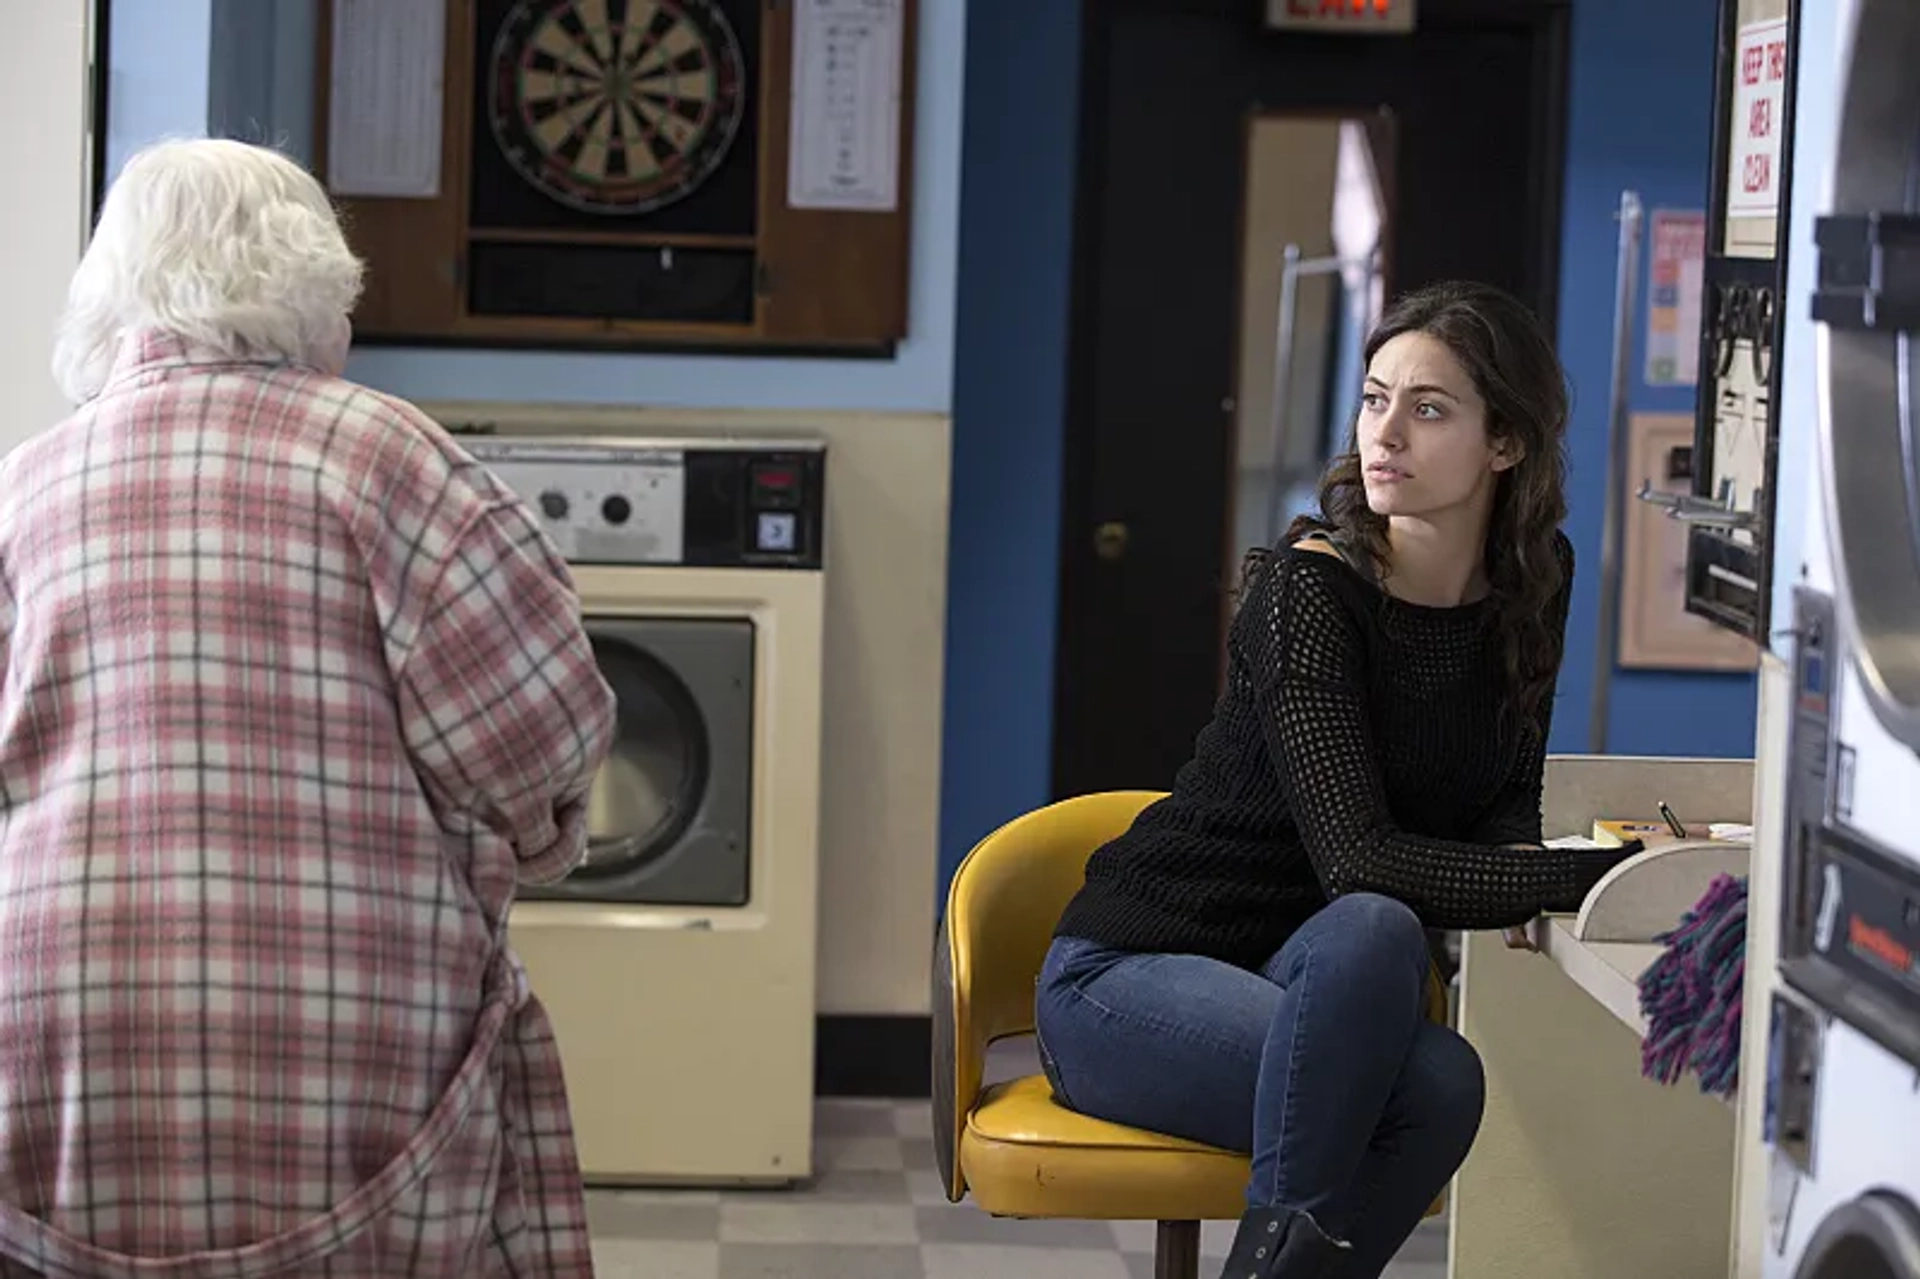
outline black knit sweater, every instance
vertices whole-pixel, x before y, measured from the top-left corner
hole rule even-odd
[[[1444,609],[1414,605],[1386,594],[1339,557],[1287,547],[1253,578],[1230,631],[1227,689],[1168,797],[1145,810],[1129,830],[1095,853],[1057,932],[1133,951],[1197,953],[1252,968],[1266,961],[1305,919],[1341,893],[1375,892],[1406,902],[1430,928],[1484,929],[1523,923],[1543,910],[1573,910],[1620,853],[1507,848],[1541,841],[1541,785],[1552,698],[1518,732],[1504,728],[1500,710],[1505,684],[1487,601]],[[1568,584],[1556,602],[1557,624],[1563,634],[1574,558],[1564,535],[1556,545]]]

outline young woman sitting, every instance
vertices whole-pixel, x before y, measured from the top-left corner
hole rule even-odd
[[[1089,861],[1085,886],[1064,913],[1040,979],[1036,1017],[1043,1064],[1060,1102],[1086,1114],[1253,1154],[1247,1205],[1225,1273],[1235,1279],[1378,1276],[1468,1153],[1483,1111],[1481,1062],[1464,1038],[1423,1016],[1430,929],[1515,929],[1545,910],[1571,910],[1622,853],[1541,848],[1541,779],[1574,566],[1565,518],[1563,442],[1568,406],[1564,374],[1538,321],[1518,302],[1493,287],[1449,283],[1401,298],[1367,341],[1365,381],[1352,450],[1334,460],[1321,486],[1319,514],[1298,520],[1282,546],[1252,563],[1231,632],[1228,686],[1171,793]]]

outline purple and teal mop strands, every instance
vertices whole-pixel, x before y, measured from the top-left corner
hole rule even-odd
[[[1666,950],[1640,977],[1640,1008],[1648,1023],[1641,1053],[1644,1076],[1671,1085],[1689,1068],[1697,1075],[1703,1092],[1728,1098],[1737,1087],[1742,1018],[1747,879],[1724,875],[1715,879],[1704,896],[1688,911],[1675,929],[1656,938]]]

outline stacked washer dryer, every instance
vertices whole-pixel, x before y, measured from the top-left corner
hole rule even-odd
[[[618,699],[617,741],[590,794],[590,844],[584,865],[556,886],[522,890],[509,935],[556,1027],[586,1179],[600,1183],[781,1183],[811,1172],[823,599],[824,448],[814,441],[729,439],[589,439],[527,436],[470,439],[471,452],[536,509],[574,574],[600,667]]]
[[[1824,0],[1803,10],[1805,22],[1843,22],[1841,100],[1824,215],[1816,220],[1820,476],[1804,536],[1805,578],[1796,593],[1792,707],[1787,767],[1779,979],[1771,998],[1765,1123],[1773,1152],[1765,1273],[1769,1279],[1920,1279],[1920,363],[1912,336],[1920,330],[1920,4],[1913,0]],[[1797,160],[1809,164],[1821,145],[1810,138]]]

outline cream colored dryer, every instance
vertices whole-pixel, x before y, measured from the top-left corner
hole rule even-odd
[[[561,885],[521,892],[509,935],[556,1027],[586,1179],[601,1184],[784,1182],[810,1175],[815,1002],[817,846],[822,658],[824,448],[784,441],[483,437],[468,442],[474,454],[535,507],[575,574],[586,624],[619,703],[619,737],[592,793],[588,860]]]

